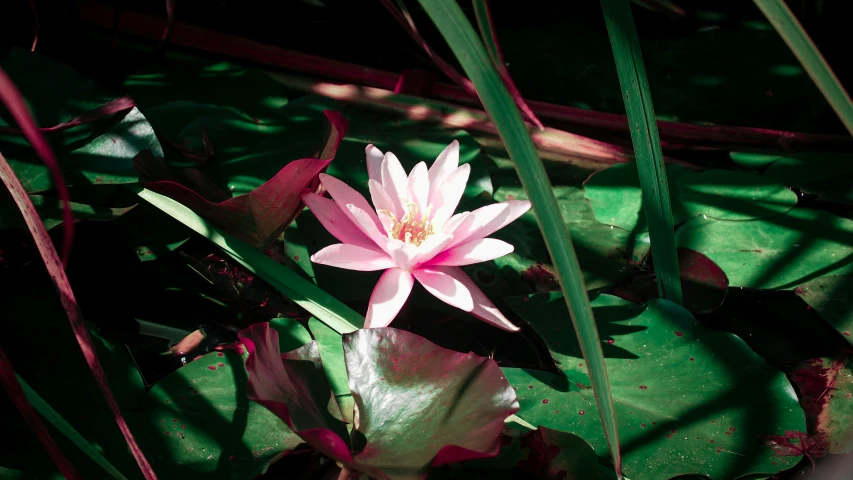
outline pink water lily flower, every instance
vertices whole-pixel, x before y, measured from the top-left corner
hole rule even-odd
[[[472,212],[453,214],[463,194],[470,172],[469,164],[459,165],[459,143],[454,140],[438,157],[429,170],[424,162],[417,164],[408,175],[395,155],[390,152],[384,154],[373,145],[367,145],[366,152],[370,194],[375,209],[356,191],[335,177],[320,173],[320,180],[333,199],[311,193],[304,195],[303,200],[326,229],[342,243],[325,247],[310,258],[313,262],[345,269],[365,271],[385,270],[370,297],[365,328],[385,327],[396,317],[411,292],[415,280],[437,298],[499,328],[511,331],[519,331],[493,304],[460,267],[497,258],[513,251],[513,246],[503,241],[486,237],[519,217],[530,208],[530,202],[514,200],[485,206]]]

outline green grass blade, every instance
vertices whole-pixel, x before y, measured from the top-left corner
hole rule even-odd
[[[342,334],[349,333],[363,327],[364,318],[353,310],[318,287],[251,246],[224,233],[180,203],[149,190],[134,186],[129,186],[137,191],[138,196],[206,238],[223,249],[226,253],[249,270],[256,274],[335,331]]]
[[[644,210],[648,225],[658,288],[660,296],[681,305],[682,295],[669,189],[652,101],[639,43],[628,0],[600,0],[614,56],[629,123],[642,192]]]
[[[566,226],[563,220],[548,177],[519,111],[501,79],[477,34],[455,0],[419,0],[421,4],[451,48],[467,74],[476,87],[485,108],[496,127],[516,168],[522,184],[532,204],[567,302],[587,365],[610,449],[617,472],[621,471],[617,424],[600,340],[584,284],[581,270]]]
[[[490,13],[487,3],[488,0],[473,0],[472,4],[474,11],[477,24],[486,49],[493,63],[497,69],[502,69],[502,60],[498,44],[495,40],[496,37],[489,18]]]
[[[39,414],[49,422],[60,432],[65,436],[113,478],[120,480],[128,480],[104,457],[57,412],[25,382],[25,380],[16,374],[19,383],[28,401]]]
[[[836,76],[802,26],[783,0],[754,0],[756,4],[783,39],[801,63],[849,132],[853,135],[853,103]]]

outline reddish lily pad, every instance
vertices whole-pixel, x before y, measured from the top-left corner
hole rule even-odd
[[[517,397],[494,360],[469,353],[463,354],[442,348],[412,333],[392,328],[360,329],[344,336],[344,349],[350,386],[356,407],[353,443],[358,450],[355,460],[360,471],[383,478],[426,478],[429,467],[496,455],[500,448],[500,438],[505,418],[518,411]]]
[[[527,458],[519,463],[518,467],[535,475],[539,478],[551,480],[581,480],[597,478],[597,466],[598,460],[594,450],[588,443],[578,436],[540,426],[537,430],[529,432],[521,438],[522,449],[527,451]]]
[[[250,374],[249,397],[272,411],[311,446],[352,469],[382,479],[425,479],[431,466],[494,456],[499,452],[504,419],[518,410],[517,397],[494,360],[469,353],[464,354],[441,348],[414,334],[391,328],[362,329],[343,337],[343,347],[352,397],[343,394],[338,400],[352,399],[354,427],[349,443],[341,418],[349,418],[332,399],[330,386],[322,369],[317,342],[312,342],[286,354],[279,355],[277,334],[265,322],[241,331],[240,337],[250,354],[246,364]]]
[[[345,425],[340,419],[340,414],[323,371],[317,345],[314,341],[287,353],[280,353],[278,332],[270,328],[269,323],[259,323],[241,331],[238,336],[249,354],[245,367],[249,372],[248,395],[250,399],[262,405],[284,421],[290,429],[318,451],[339,461],[350,462],[351,458]],[[337,417],[333,414],[336,409]]]
[[[212,202],[192,189],[172,181],[149,181],[144,184],[146,188],[170,197],[182,203],[196,213],[214,222],[228,233],[259,248],[266,248],[274,241],[302,210],[301,195],[305,189],[314,190],[318,188],[317,176],[329,165],[347,128],[347,121],[340,112],[324,111],[330,127],[317,158],[307,158],[290,162],[271,179],[250,193],[218,202]],[[135,160],[145,175],[155,163],[150,156],[141,156]]]
[[[719,307],[726,297],[728,289],[728,280],[723,270],[706,256],[694,250],[683,248],[677,248],[680,271],[680,275],[684,296],[684,307],[694,313],[709,313]],[[636,303],[643,303],[659,296],[658,290],[654,273],[636,275],[629,284],[617,288],[612,294]]]
[[[853,416],[853,371],[847,358],[815,358],[801,364],[790,375],[791,379],[797,386],[800,393],[800,401],[809,421],[810,442],[800,442],[804,447],[809,447],[806,453],[812,458],[821,453],[846,454],[853,452],[853,431],[850,427]]]

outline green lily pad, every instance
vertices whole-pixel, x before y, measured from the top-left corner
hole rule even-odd
[[[626,276],[630,263],[640,263],[650,249],[648,234],[633,235],[624,229],[603,224],[596,220],[589,202],[584,196],[584,190],[578,187],[556,186],[554,192],[564,220],[569,229],[584,275],[585,284],[589,290],[613,285]],[[515,248],[514,252],[490,262],[472,265],[467,269],[475,272],[475,278],[491,276],[495,294],[514,295],[536,291],[559,290],[559,286],[533,212],[529,211],[517,220],[491,236],[511,243]],[[496,202],[511,199],[528,199],[522,187],[501,187],[494,195]]]
[[[604,170],[595,173],[584,182],[584,195],[591,203],[596,219],[603,224],[616,226],[629,231],[646,232],[648,228],[642,208],[642,195],[636,163],[615,165]],[[667,179],[673,207],[673,217],[675,223],[679,223],[688,218],[687,212],[681,207],[678,199],[679,191],[676,186],[682,177],[691,173],[691,169],[675,164],[666,165]]]
[[[784,155],[778,154],[770,154],[751,152],[730,152],[729,155],[732,161],[741,167],[753,170],[758,170],[784,157]]]
[[[215,105],[228,105],[249,116],[261,120],[270,118],[289,103],[289,92],[280,84],[258,69],[226,62],[201,62],[183,61],[167,64],[153,64],[145,67],[126,77],[124,86],[146,113],[148,108],[171,102],[176,98],[186,101]]]
[[[209,353],[179,369],[156,384],[148,394],[144,408],[133,416],[131,426],[139,442],[160,478],[249,478],[262,473],[277,456],[296,447],[303,441],[288,430],[286,425],[270,411],[257,404],[250,402],[246,396],[247,375],[241,355],[232,351]]]
[[[724,220],[746,220],[769,217],[787,212],[797,204],[797,195],[778,181],[757,174],[724,170],[710,170],[683,176],[678,182],[678,188],[680,192],[680,200],[687,211],[692,215],[702,215]]]
[[[129,111],[75,127],[65,131],[47,133],[46,135],[63,170],[66,182],[70,185],[135,183],[138,177],[131,160],[139,151],[152,150],[155,155],[162,156],[162,150],[151,126],[136,107]],[[13,49],[3,62],[2,66],[23,93],[40,127],[50,127],[96,109],[117,97],[67,67],[39,54]],[[28,192],[40,192],[53,188],[53,181],[48,169],[34,152],[22,135],[0,134],[0,148]],[[4,109],[0,109],[0,126],[15,126]]]
[[[592,303],[607,360],[609,378],[617,416],[625,476],[632,479],[658,479],[693,473],[708,475],[712,478],[731,478],[750,473],[774,473],[796,464],[798,457],[781,457],[755,440],[761,435],[782,433],[787,430],[805,430],[805,418],[791,384],[781,372],[773,370],[743,342],[732,334],[705,329],[685,310],[666,300],[652,300],[645,306],[639,306],[613,296],[599,294]],[[609,458],[607,445],[582,354],[561,294],[551,293],[508,299],[518,314],[531,324],[547,345],[564,376],[529,370],[505,368],[504,372],[518,393],[521,406],[518,416],[530,423],[578,435],[590,443],[600,457]]]
[[[795,208],[782,215],[760,220],[744,221],[727,221],[698,217],[691,220],[677,230],[676,235],[677,245],[698,251],[706,255],[724,271],[729,279],[730,286],[758,288],[792,288],[823,275],[853,273],[853,220],[841,218],[824,211],[802,208]]]
[[[814,182],[829,180],[843,176],[853,174],[853,156],[845,153],[805,153],[794,155],[788,155],[779,157],[763,172],[763,176],[771,178],[790,186],[797,186]]]
[[[135,206],[113,208],[96,206],[74,202],[69,202],[74,218],[96,221],[107,221],[117,219],[132,210]],[[58,198],[42,195],[29,195],[30,199],[38,212],[46,229],[50,230],[63,223],[62,216],[62,203]],[[20,212],[13,202],[0,202],[0,229],[11,228],[27,228]]]
[[[816,311],[825,320],[841,333],[849,343],[853,344],[853,299],[850,295],[850,290],[853,285],[853,275],[829,275],[811,280],[802,284],[793,291]]]

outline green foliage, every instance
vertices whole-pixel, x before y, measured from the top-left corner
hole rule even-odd
[[[702,328],[689,312],[666,300],[655,300],[640,306],[609,295],[598,295],[592,303],[602,337],[624,453],[624,473],[630,479],[660,479],[686,473],[699,473],[716,478],[732,478],[751,473],[774,473],[797,464],[797,457],[776,457],[775,452],[755,441],[760,435],[779,434],[787,430],[805,431],[805,419],[792,386],[782,373],[772,369],[734,335]],[[600,456],[608,455],[597,408],[593,399],[586,365],[576,336],[559,321],[564,315],[559,293],[512,298],[512,306],[543,338],[562,375],[512,368],[503,369],[519,396],[521,410],[518,415],[531,423],[578,435],[590,442]]]
[[[643,209],[648,221],[652,252],[657,266],[656,279],[660,296],[679,304],[683,302],[674,234],[673,206],[658,132],[650,90],[637,34],[628,0],[601,0],[602,7],[615,61],[628,121],[641,188]]]
[[[484,107],[494,123],[515,166],[523,187],[528,194],[566,299],[572,322],[579,334],[590,369],[596,399],[603,413],[601,417],[619,477],[620,462],[618,432],[603,356],[601,352],[594,319],[583,283],[583,275],[566,226],[562,219],[549,179],[519,112],[504,84],[494,69],[482,44],[459,6],[452,0],[420,0],[421,4],[443,36],[477,89]]]

